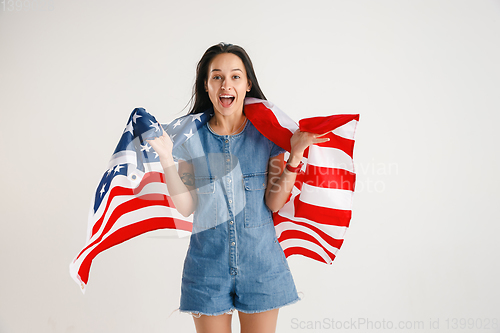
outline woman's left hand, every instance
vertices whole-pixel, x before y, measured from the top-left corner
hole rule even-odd
[[[289,198],[291,192],[295,183],[297,173],[293,172],[284,172],[283,154],[271,158],[269,162],[268,175],[268,186],[266,190],[265,203],[271,211],[275,212],[282,208]],[[287,162],[291,167],[297,167],[300,163],[303,157],[304,152],[306,148],[313,144],[326,142],[330,139],[322,137],[328,133],[318,134],[297,130],[292,136],[290,141],[291,145],[291,149],[289,158]]]
[[[298,129],[293,134],[290,141],[291,145],[291,150],[290,155],[299,161],[297,164],[299,163],[303,156],[303,154],[306,148],[313,144],[326,142],[330,140],[329,138],[323,138],[321,137],[331,132],[321,134],[317,134],[309,132],[303,132]]]

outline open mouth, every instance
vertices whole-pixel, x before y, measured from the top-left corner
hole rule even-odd
[[[229,107],[233,102],[235,98],[234,96],[230,95],[220,95],[219,98],[219,100],[222,106],[225,107]]]

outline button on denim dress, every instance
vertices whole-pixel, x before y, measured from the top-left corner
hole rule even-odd
[[[248,120],[243,131],[235,135],[219,135],[213,132],[208,124],[202,127],[188,140],[173,151],[174,158],[181,159],[193,164],[195,176],[195,184],[198,204],[194,214],[193,231],[184,264],[181,289],[180,311],[210,315],[218,315],[235,309],[242,312],[255,313],[278,308],[295,302],[299,300],[292,276],[282,249],[277,239],[271,212],[265,204],[264,195],[267,184],[267,174],[269,158],[285,152],[257,131]]]

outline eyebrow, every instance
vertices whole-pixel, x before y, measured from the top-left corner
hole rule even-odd
[[[233,71],[238,71],[242,72],[242,70],[237,68],[235,69],[230,70]],[[220,69],[212,69],[211,72],[218,71],[223,71]]]

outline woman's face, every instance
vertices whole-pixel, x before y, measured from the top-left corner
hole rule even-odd
[[[242,112],[246,93],[251,90],[251,83],[247,78],[246,70],[242,61],[237,55],[230,53],[223,53],[215,56],[209,67],[207,79],[205,82],[205,88],[213,105],[216,112],[223,116],[229,116]]]

